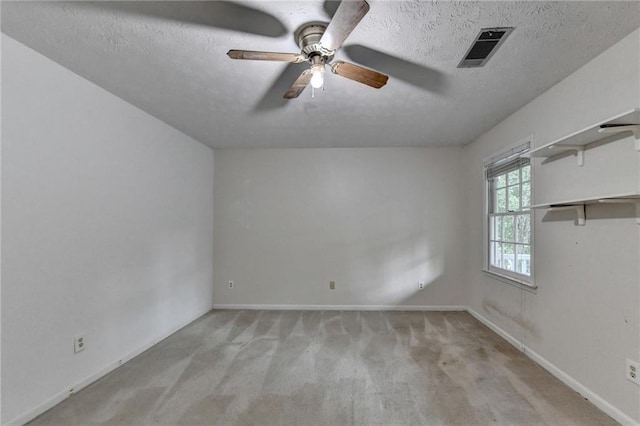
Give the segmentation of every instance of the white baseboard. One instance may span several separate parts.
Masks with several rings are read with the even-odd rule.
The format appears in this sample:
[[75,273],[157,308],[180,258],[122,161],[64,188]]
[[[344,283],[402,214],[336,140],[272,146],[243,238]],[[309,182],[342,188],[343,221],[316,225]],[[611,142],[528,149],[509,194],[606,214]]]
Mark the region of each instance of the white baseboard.
[[521,341],[514,337],[482,315],[470,308],[466,308],[470,314],[521,351],[535,362],[582,396],[593,404],[599,409],[621,424],[627,426],[638,426],[640,423],[637,422],[578,381],[567,374],[558,367],[527,346]]
[[16,417],[3,426],[20,426],[34,419],[41,414],[52,408],[73,394],[79,391],[108,374],[123,364],[165,339],[207,313],[211,311],[211,307],[206,310],[197,314],[186,321],[157,338],[150,341],[116,361],[111,363],[98,371],[90,375],[79,382],[73,385],[68,389],[57,394],[30,410]]
[[506,340],[511,344],[520,350],[524,352],[524,346],[521,341],[517,339],[500,327],[472,309],[467,307],[466,310],[475,318],[481,322],[497,334]]
[[284,304],[280,305],[268,304],[214,304],[213,309],[253,310],[313,310],[336,311],[342,310],[355,311],[464,311],[468,309],[464,306],[447,305],[443,306],[400,305],[306,305]]

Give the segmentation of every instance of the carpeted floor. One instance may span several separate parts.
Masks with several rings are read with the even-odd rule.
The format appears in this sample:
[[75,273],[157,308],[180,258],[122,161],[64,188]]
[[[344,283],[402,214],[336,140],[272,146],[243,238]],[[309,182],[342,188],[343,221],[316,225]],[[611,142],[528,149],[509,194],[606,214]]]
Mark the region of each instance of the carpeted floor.
[[383,425],[607,425],[616,423],[465,312],[237,311],[213,311],[34,420],[31,425]]

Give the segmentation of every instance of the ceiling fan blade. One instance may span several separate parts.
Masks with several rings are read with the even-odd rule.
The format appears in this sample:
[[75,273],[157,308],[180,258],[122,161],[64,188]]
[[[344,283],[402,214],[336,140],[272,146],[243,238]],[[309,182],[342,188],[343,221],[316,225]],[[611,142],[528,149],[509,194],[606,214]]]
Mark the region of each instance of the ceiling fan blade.
[[335,50],[339,48],[369,10],[369,4],[364,0],[343,0],[340,4],[327,28],[324,33],[320,41],[322,46],[330,50]]
[[331,18],[333,18],[340,4],[340,0],[325,0],[323,3],[323,8],[325,13]]
[[351,59],[357,63],[367,67],[376,69],[388,74],[395,79],[401,80],[412,85],[432,92],[443,93],[448,89],[449,84],[447,75],[436,69],[420,64],[408,61],[392,55],[371,48],[356,44],[350,44],[343,47],[342,51]]
[[303,92],[306,87],[310,82],[312,75],[311,71],[309,69],[305,69],[300,75],[285,94],[283,97],[286,99],[291,99],[296,98]]
[[259,113],[277,110],[286,106],[289,100],[284,98],[283,95],[290,87],[292,81],[296,80],[302,71],[309,68],[306,64],[297,64],[289,63],[284,66],[281,73],[273,80],[271,85],[263,94],[258,103],[254,105],[253,112]]
[[361,67],[357,65],[340,61],[336,61],[331,64],[331,70],[333,73],[341,76],[361,83],[371,87],[379,89],[387,83],[389,77],[376,71]]
[[252,60],[275,61],[298,63],[306,61],[306,57],[300,54],[286,53],[257,51],[235,50],[229,50],[227,54],[231,59]]

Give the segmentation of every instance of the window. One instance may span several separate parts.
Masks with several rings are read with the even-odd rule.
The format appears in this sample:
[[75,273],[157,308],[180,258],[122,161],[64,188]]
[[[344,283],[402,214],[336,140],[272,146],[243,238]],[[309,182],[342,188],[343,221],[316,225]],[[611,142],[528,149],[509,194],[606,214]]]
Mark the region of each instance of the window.
[[489,271],[515,279],[520,282],[531,285],[532,254],[531,225],[531,168],[529,159],[520,156],[528,151],[530,144],[528,142],[492,158],[485,162],[487,190],[487,255],[486,264]]

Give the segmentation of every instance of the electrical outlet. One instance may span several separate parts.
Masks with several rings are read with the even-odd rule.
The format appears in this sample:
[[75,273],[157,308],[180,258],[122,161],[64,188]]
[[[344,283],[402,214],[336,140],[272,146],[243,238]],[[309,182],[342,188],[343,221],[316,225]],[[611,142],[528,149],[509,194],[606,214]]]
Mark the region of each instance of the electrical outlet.
[[330,290],[335,290],[335,281],[331,281],[330,280],[329,285]]
[[425,287],[425,283],[423,281],[419,281],[418,284],[418,288],[419,290],[423,290]]
[[627,359],[626,362],[626,368],[625,373],[627,380],[628,380],[640,386],[640,366],[637,362]]
[[84,335],[78,335],[74,337],[74,353],[77,353],[82,351],[86,348],[86,344],[85,337]]
[[230,280],[228,283],[228,287],[229,289],[233,289],[234,287],[234,281]]

